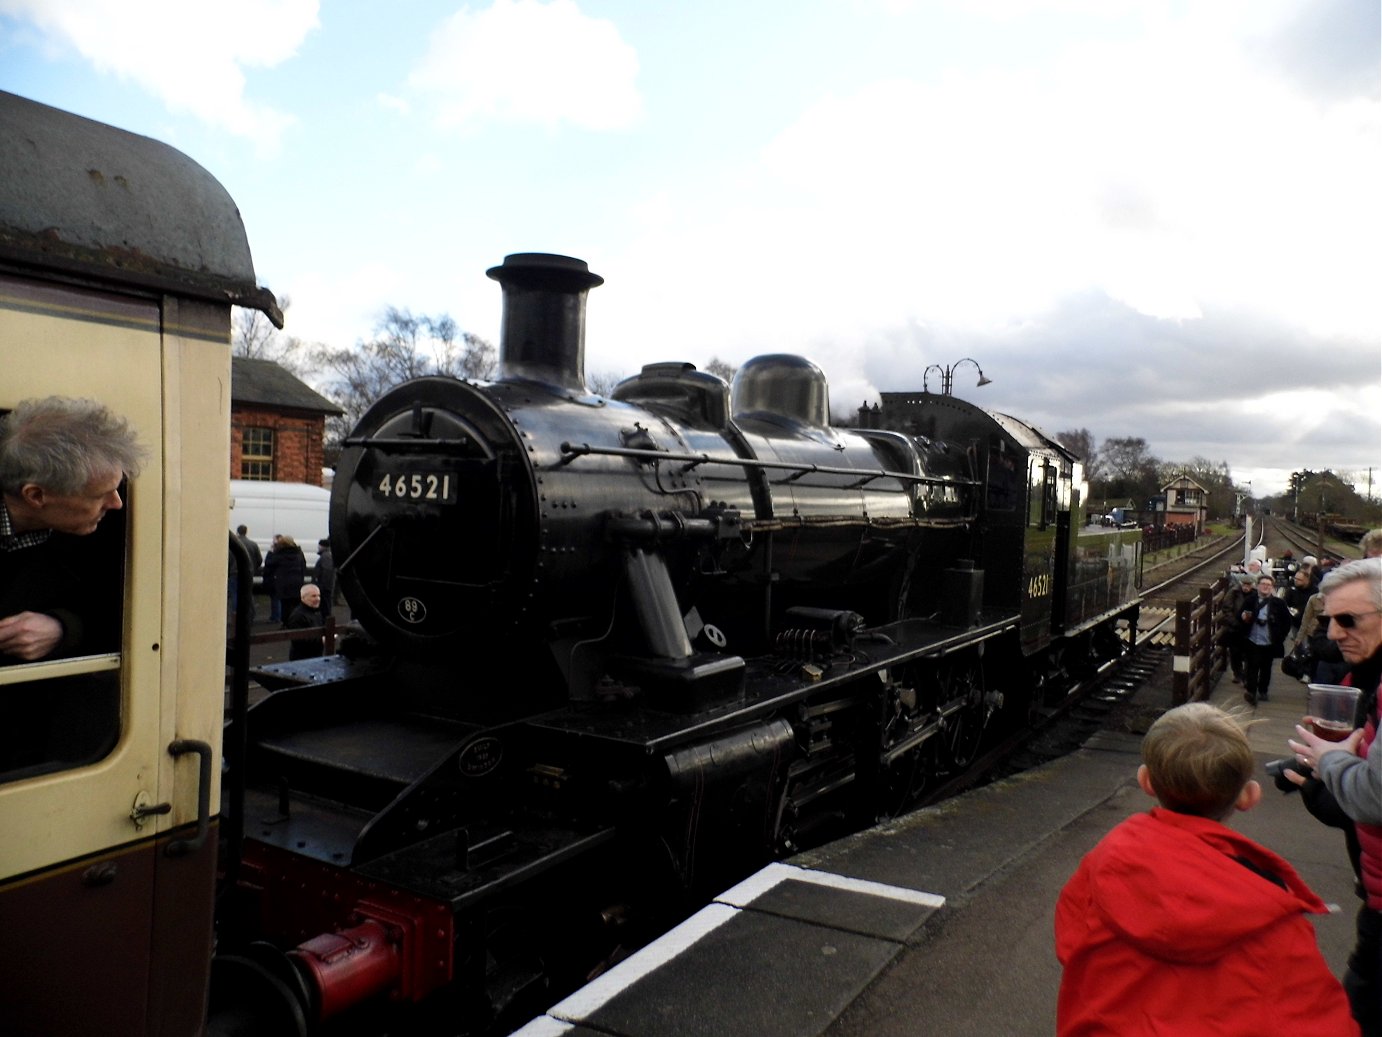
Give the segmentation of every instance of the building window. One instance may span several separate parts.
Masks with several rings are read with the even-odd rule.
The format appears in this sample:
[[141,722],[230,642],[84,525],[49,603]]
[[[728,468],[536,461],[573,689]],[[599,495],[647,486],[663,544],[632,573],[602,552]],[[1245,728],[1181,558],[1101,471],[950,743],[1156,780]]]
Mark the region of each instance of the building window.
[[241,468],[241,479],[273,481],[273,460],[274,434],[273,429],[261,427],[248,427],[243,429],[242,437]]

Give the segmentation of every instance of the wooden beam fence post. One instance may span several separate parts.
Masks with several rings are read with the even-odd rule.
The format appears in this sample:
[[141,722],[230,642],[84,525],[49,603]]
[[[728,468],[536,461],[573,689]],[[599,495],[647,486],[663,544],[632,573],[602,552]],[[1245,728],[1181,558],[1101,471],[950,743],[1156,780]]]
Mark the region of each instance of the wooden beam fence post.
[[1172,706],[1207,699],[1225,666],[1226,650],[1221,641],[1220,607],[1228,584],[1227,577],[1221,577],[1211,585],[1200,589],[1193,600],[1177,600],[1174,642],[1174,670],[1172,694]]

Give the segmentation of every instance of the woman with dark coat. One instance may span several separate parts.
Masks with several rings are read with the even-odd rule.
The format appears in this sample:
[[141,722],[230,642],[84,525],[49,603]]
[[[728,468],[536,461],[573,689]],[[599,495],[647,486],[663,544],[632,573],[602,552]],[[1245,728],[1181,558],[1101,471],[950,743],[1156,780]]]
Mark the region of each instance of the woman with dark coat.
[[1275,582],[1270,576],[1263,576],[1257,582],[1255,594],[1246,599],[1240,618],[1246,626],[1244,697],[1250,704],[1268,700],[1268,690],[1275,660],[1284,656],[1284,643],[1291,627],[1291,615],[1284,602],[1275,595]]
[[270,551],[264,561],[263,570],[264,586],[273,604],[270,618],[286,620],[299,603],[301,590],[306,576],[306,565],[304,553],[291,536],[275,535]]

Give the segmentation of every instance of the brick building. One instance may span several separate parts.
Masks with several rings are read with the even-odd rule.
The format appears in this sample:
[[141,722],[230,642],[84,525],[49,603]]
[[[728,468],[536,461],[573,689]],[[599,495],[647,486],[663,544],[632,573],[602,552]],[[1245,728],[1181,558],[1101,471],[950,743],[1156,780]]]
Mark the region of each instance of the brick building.
[[230,476],[234,479],[249,479],[321,485],[326,416],[342,414],[341,410],[284,368],[269,360],[232,358]]

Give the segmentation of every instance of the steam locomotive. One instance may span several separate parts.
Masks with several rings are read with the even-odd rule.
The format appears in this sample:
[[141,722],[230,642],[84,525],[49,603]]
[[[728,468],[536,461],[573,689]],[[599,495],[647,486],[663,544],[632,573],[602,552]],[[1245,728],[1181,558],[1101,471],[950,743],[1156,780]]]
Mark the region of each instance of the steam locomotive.
[[[733,386],[684,364],[652,364],[605,398],[587,391],[582,374],[584,301],[599,279],[573,258],[515,255],[491,272],[505,291],[501,375],[492,385],[429,378],[386,393],[351,436],[335,478],[332,541],[346,595],[369,636],[343,655],[265,669],[258,680],[275,691],[250,710],[247,691],[248,558],[227,530],[231,306],[255,307],[282,324],[274,295],[258,285],[238,206],[206,170],[168,146],[0,92],[0,221],[0,411],[49,394],[97,398],[130,421],[151,455],[91,544],[118,610],[119,641],[67,659],[5,660],[0,676],[23,766],[0,760],[0,1028],[18,1033],[224,1034],[471,1033],[523,1020],[761,862],[908,806],[936,779],[966,767],[990,731],[1020,725],[1067,694],[1072,678],[1117,655],[1136,610],[1140,533],[1084,526],[1080,464],[1027,424],[941,394],[891,394],[855,428],[832,427],[824,376],[801,357],[767,356],[745,363]],[[224,586],[215,578],[230,549],[241,563],[231,711],[225,717]]]
[[908,808],[934,780],[967,767],[991,731],[1022,725],[1067,694],[1074,680],[1120,654],[1136,617],[1141,533],[1085,526],[1080,461],[1032,426],[943,394],[894,394],[858,428],[831,425],[827,380],[812,361],[780,353],[747,361],[730,384],[687,363],[651,363],[605,396],[590,393],[583,376],[586,295],[603,280],[571,257],[517,253],[487,273],[503,287],[500,375],[492,384],[428,377],[395,387],[374,404],[345,442],[331,494],[331,542],[345,599],[368,635],[332,657],[263,668],[256,677],[274,693],[231,719],[226,820],[234,850],[221,906],[212,993],[226,1032],[307,1031],[315,1024],[428,1032],[471,1018],[478,1027],[521,1021],[749,871],[793,849]]

